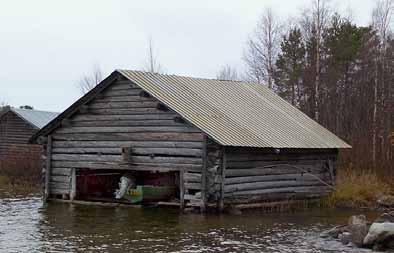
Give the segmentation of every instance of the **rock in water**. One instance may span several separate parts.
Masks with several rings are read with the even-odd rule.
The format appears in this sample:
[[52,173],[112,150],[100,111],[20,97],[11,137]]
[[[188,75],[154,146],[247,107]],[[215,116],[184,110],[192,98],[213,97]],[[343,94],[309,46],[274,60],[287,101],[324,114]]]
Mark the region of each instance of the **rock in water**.
[[389,208],[394,207],[394,196],[390,195],[385,195],[381,197],[377,200],[377,202],[380,206],[387,207]]
[[367,236],[363,240],[364,245],[368,246],[372,246],[376,249],[393,248],[394,246],[394,214],[392,213],[388,214],[384,213],[373,223],[369,229]]
[[365,215],[354,215],[349,218],[348,225],[348,229],[351,234],[351,239],[352,243],[359,247],[361,247],[363,244],[364,239],[368,232],[368,230],[367,221]]

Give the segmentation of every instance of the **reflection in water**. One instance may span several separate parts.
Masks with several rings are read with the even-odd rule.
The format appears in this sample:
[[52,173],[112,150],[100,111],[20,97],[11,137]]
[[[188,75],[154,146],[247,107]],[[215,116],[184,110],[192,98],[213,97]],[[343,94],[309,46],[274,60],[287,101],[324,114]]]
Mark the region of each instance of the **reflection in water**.
[[336,224],[344,224],[351,213],[345,212],[312,211],[294,214],[279,214],[247,213],[240,216],[220,215],[179,214],[178,210],[151,208],[121,208],[85,206],[53,203],[44,207],[39,197],[19,198],[2,197],[0,201],[0,252],[73,252],[77,251],[96,252],[364,252],[346,247],[335,241],[325,241],[319,238],[319,233],[323,230]]

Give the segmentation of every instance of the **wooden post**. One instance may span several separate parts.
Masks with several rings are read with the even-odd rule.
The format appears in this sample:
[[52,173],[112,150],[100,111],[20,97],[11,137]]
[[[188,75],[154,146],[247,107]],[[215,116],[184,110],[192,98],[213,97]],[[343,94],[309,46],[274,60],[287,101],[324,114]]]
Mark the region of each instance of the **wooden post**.
[[77,169],[73,168],[71,170],[70,182],[71,180],[70,185],[70,200],[73,201],[75,199],[76,195],[76,170]]
[[225,146],[223,146],[222,149],[222,154],[221,177],[220,192],[219,207],[219,211],[222,212],[224,208],[224,196],[225,180],[226,174],[225,176],[226,164],[226,153]]
[[43,198],[44,202],[46,202],[49,196],[50,192],[50,183],[51,167],[51,163],[52,145],[52,136],[50,135],[49,134],[47,138],[46,151],[46,160],[45,179],[45,183],[44,194]]
[[204,212],[205,212],[206,208],[207,196],[207,155],[207,137],[204,133],[203,142],[202,158],[202,162],[203,164],[202,169],[201,196],[202,200],[201,205],[201,211]]
[[182,211],[184,208],[184,203],[185,205],[184,198],[185,192],[184,175],[184,171],[185,170],[181,169],[179,171],[179,178],[180,182],[179,180],[180,194],[180,207]]

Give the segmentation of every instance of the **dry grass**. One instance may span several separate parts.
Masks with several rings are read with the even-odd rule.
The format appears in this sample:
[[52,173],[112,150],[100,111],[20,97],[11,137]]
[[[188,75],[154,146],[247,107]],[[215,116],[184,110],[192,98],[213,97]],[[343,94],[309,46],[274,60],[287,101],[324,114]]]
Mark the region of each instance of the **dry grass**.
[[330,196],[325,199],[324,204],[330,207],[334,207],[369,208],[377,207],[377,201],[381,196],[389,194],[392,192],[393,188],[374,172],[369,170],[365,171],[359,171],[349,168],[347,169],[342,169],[338,170],[336,189]]

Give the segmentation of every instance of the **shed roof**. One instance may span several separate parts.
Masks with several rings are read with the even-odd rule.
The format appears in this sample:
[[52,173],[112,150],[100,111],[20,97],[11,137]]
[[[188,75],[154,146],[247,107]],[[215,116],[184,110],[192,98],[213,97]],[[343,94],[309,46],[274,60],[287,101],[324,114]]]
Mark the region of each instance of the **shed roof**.
[[210,79],[195,78],[170,75],[153,74],[145,72],[125,70],[117,70],[123,75],[152,95],[209,135],[222,145],[231,146],[265,147],[280,148],[349,148],[350,146],[339,138],[280,97],[267,87],[260,84]]
[[14,112],[17,115],[31,125],[36,128],[40,129],[46,125],[52,120],[57,117],[60,113],[52,112],[35,110],[27,109],[23,109],[11,107],[6,107],[3,113],[10,111]]
[[[113,82],[119,73],[137,85],[173,110],[221,144],[227,146],[261,147],[278,148],[350,148],[350,146],[339,138],[280,97],[264,85],[244,82],[197,78],[169,75],[155,74],[146,72],[126,70],[116,70],[113,74],[60,115],[59,119],[63,118],[74,112],[79,105],[87,102]],[[50,131],[50,126],[45,130]]]

